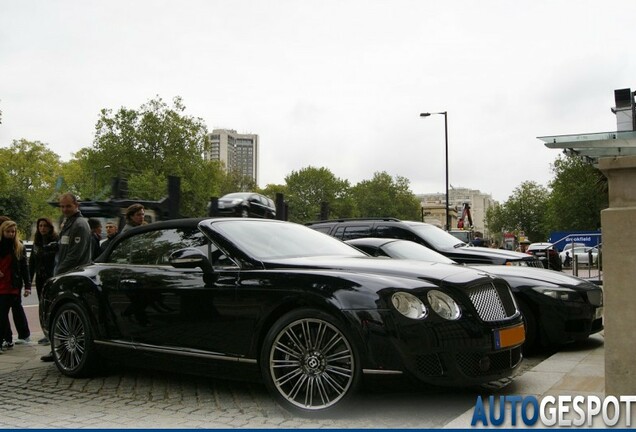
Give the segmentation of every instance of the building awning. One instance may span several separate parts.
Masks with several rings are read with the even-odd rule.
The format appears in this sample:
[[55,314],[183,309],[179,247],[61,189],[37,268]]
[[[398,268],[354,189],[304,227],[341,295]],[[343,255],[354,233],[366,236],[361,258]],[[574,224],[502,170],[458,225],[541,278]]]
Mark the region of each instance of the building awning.
[[598,162],[598,159],[604,157],[611,157],[632,155],[636,155],[636,131],[618,131],[614,132],[592,133],[587,134],[565,135],[537,137],[544,142],[546,147],[553,149],[563,149],[564,153],[570,155],[577,155],[588,158],[595,166]]

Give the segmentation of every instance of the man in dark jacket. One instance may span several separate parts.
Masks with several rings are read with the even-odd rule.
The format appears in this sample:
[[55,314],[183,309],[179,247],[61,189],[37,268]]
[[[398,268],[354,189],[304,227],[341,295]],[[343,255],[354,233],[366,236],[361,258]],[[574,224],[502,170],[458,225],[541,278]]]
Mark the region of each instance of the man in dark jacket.
[[91,232],[91,237],[92,241],[91,252],[92,260],[95,260],[101,253],[100,245],[101,241],[101,237],[102,227],[100,220],[95,218],[89,218],[88,222]]
[[82,215],[79,209],[79,203],[73,194],[67,193],[62,195],[59,201],[59,206],[64,218],[59,236],[59,248],[56,257],[56,266],[53,274],[57,275],[66,272],[78,266],[90,263],[93,257],[91,255],[91,231],[87,221]]
[[[76,197],[70,193],[64,193],[59,200],[59,207],[64,217],[59,236],[59,246],[56,257],[56,263],[54,275],[58,275],[66,272],[78,266],[90,263],[92,259],[91,252],[92,241],[91,236],[91,231],[88,223],[79,210],[79,203]],[[52,352],[40,358],[43,361],[49,362],[54,360]]]
[[100,252],[104,252],[108,246],[115,238],[118,234],[118,227],[116,223],[111,221],[105,223],[107,237],[105,241],[102,242],[100,248]]

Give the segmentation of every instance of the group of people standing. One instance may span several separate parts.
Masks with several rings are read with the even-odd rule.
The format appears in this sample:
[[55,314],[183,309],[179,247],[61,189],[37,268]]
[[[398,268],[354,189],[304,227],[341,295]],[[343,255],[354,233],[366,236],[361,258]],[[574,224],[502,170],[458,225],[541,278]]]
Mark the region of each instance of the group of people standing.
[[[32,284],[35,283],[38,299],[42,299],[42,291],[46,280],[53,276],[66,272],[80,265],[88,264],[103,252],[118,233],[118,224],[111,222],[106,223],[107,239],[101,243],[101,224],[98,219],[85,219],[79,209],[79,202],[73,194],[65,193],[59,197],[59,207],[63,217],[58,235],[50,218],[42,217],[37,220],[32,252],[28,260],[25,245],[20,241],[16,223],[7,216],[0,216],[0,337],[2,344],[0,351],[13,348],[14,344],[9,318],[10,311],[18,334],[17,343],[28,343],[30,339],[30,331],[21,301],[21,296],[28,297],[31,293]],[[126,225],[121,232],[144,223],[144,207],[140,204],[134,204],[126,210]],[[53,352],[41,357],[41,361],[53,361]],[[44,344],[50,343],[44,338],[37,342]]]

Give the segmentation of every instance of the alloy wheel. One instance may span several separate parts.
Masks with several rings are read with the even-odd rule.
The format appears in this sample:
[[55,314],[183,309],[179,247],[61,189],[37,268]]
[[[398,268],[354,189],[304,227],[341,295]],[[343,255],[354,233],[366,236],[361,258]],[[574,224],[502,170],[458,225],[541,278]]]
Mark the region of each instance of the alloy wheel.
[[355,359],[350,344],[344,335],[333,325],[323,320],[314,318],[308,318],[295,321],[287,325],[278,333],[271,346],[269,354],[269,370],[274,386],[282,397],[293,406],[306,410],[322,410],[335,404],[347,394],[355,378]]
[[63,369],[69,371],[74,371],[81,367],[86,354],[86,333],[85,324],[81,316],[73,309],[66,309],[58,315],[54,324],[53,352],[58,365]]

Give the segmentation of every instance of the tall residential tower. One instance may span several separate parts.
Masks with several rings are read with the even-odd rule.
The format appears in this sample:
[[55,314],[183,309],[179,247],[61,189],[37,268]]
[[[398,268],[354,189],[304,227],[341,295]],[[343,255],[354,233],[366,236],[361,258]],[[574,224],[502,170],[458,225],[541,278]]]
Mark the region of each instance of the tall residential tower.
[[215,129],[209,135],[210,145],[205,155],[205,160],[218,160],[224,163],[227,171],[238,171],[241,175],[251,177],[258,185],[258,158],[259,154],[258,135],[254,134],[239,134],[235,130],[225,129]]

